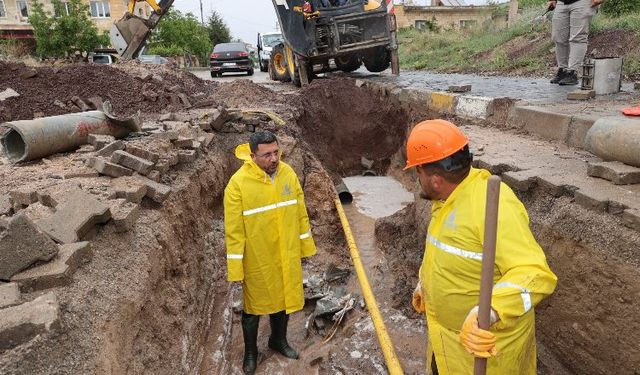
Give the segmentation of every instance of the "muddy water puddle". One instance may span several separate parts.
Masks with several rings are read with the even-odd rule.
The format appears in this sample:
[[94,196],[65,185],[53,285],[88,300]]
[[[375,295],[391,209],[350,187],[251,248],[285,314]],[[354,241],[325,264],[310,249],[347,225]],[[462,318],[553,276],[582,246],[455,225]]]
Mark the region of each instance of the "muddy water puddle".
[[[385,176],[354,176],[343,178],[344,182],[354,197],[353,203],[344,205],[344,209],[349,221],[353,235],[359,250],[361,258],[371,282],[375,289],[375,285],[391,285],[384,279],[392,277],[385,272],[387,268],[383,253],[377,248],[375,236],[375,219],[389,216],[402,209],[413,201],[414,197],[412,193],[408,192],[398,181],[391,177]],[[352,280],[356,285],[358,280]]]

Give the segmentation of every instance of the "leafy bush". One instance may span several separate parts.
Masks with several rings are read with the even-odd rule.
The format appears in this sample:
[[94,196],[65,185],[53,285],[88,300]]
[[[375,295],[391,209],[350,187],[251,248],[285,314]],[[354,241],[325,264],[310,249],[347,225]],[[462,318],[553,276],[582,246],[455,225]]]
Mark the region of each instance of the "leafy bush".
[[625,14],[638,13],[640,10],[640,0],[607,0],[601,5],[603,13],[612,16],[617,17]]
[[152,45],[149,49],[149,54],[154,55],[168,56],[172,57],[183,56],[185,52],[183,48],[179,46],[173,45],[168,46],[162,45]]
[[97,27],[90,19],[89,6],[84,4],[79,0],[69,0],[64,3],[59,0],[51,0],[55,12],[52,14],[44,9],[43,3],[38,0],[34,0],[32,4],[32,14],[29,18],[29,22],[33,26],[36,43],[36,53],[38,57],[66,57],[78,52],[85,54],[102,45],[109,45],[109,39],[106,33],[99,34]]

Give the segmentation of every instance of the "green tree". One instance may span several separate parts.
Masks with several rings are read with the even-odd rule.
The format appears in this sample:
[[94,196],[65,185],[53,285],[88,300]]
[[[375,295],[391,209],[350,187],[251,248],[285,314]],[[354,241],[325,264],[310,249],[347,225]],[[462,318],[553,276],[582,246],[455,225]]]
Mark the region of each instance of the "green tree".
[[45,10],[42,2],[34,0],[32,4],[32,14],[28,19],[33,27],[36,44],[36,55],[40,57],[62,57],[69,56],[77,52],[87,53],[99,46],[109,44],[109,39],[106,32],[100,34],[96,26],[90,19],[89,6],[84,4],[79,0],[69,0],[64,3],[59,0],[52,0],[54,13]]
[[203,64],[206,61],[211,48],[211,43],[207,30],[191,12],[187,13],[183,15],[179,10],[171,9],[161,20],[157,28],[157,32],[153,36],[150,43],[150,49],[151,53],[163,54],[156,52],[163,51],[171,51],[176,54],[185,55],[194,55],[198,57]]
[[220,15],[215,11],[213,11],[208,19],[207,29],[212,45],[229,42],[231,38],[230,31],[228,27]]

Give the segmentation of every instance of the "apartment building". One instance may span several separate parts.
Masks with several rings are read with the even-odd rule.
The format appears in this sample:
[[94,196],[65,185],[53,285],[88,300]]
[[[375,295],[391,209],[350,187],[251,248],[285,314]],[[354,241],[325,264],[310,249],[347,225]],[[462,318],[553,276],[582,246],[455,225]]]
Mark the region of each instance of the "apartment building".
[[[28,20],[31,10],[32,4],[32,0],[0,0],[0,38],[7,39],[26,39],[33,38],[33,30]],[[110,31],[112,24],[123,16],[127,9],[128,0],[83,0],[89,7],[91,20],[95,23],[99,30]],[[136,14],[142,17],[147,18],[150,13],[151,9],[145,2],[137,3],[135,10]],[[53,6],[50,0],[41,0],[46,10],[53,12]]]

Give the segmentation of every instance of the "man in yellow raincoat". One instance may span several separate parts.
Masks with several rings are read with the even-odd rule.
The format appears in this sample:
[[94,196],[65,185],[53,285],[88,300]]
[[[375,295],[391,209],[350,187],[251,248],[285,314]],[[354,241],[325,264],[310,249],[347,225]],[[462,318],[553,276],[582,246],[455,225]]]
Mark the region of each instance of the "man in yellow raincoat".
[[423,197],[432,201],[432,215],[428,229],[424,256],[412,302],[417,311],[426,313],[428,329],[427,373],[443,375],[473,375],[474,357],[487,358],[487,375],[536,375],[535,306],[555,289],[557,278],[547,265],[545,254],[532,235],[526,209],[507,185],[501,183],[500,192],[494,282],[491,307],[491,325],[489,331],[478,328],[478,309],[487,185],[490,172],[471,167],[472,155],[469,151],[468,138],[453,124],[444,120],[427,120],[415,126],[407,142],[407,169],[416,167]]
[[242,325],[245,347],[243,369],[246,374],[253,374],[257,365],[257,339],[259,316],[269,314],[271,327],[269,347],[289,358],[298,359],[298,353],[288,345],[286,336],[289,314],[302,309],[304,304],[301,258],[315,255],[316,249],[311,233],[303,192],[296,174],[290,166],[280,160],[280,152],[276,136],[269,132],[256,132],[250,138],[250,143],[238,146],[234,154],[245,163],[231,178],[225,190],[224,201],[225,232],[227,253],[228,281],[242,281],[244,309],[242,316]]

